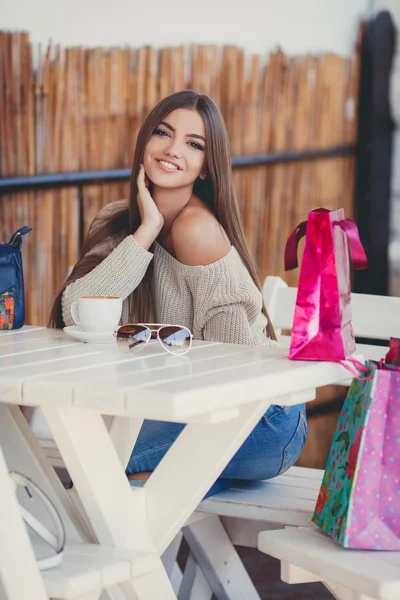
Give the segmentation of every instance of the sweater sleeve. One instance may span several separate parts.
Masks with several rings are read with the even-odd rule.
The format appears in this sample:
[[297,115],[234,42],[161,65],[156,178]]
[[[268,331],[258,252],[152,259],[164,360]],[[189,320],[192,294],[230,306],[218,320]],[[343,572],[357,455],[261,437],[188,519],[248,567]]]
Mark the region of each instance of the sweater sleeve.
[[[132,235],[128,235],[91,271],[84,276],[68,285],[63,292],[62,301],[62,312],[65,325],[74,325],[71,315],[71,306],[74,300],[83,295],[100,295],[121,297],[125,301],[142,280],[154,255],[147,251],[136,241]],[[98,250],[103,253],[103,246]],[[96,252],[97,248],[92,251]]]
[[205,266],[192,267],[188,275],[188,280],[194,303],[194,338],[229,343],[265,346],[276,346],[277,342],[268,338],[265,331],[267,323],[267,319],[262,311],[262,295],[252,279],[236,250],[232,248],[228,255],[215,263]]

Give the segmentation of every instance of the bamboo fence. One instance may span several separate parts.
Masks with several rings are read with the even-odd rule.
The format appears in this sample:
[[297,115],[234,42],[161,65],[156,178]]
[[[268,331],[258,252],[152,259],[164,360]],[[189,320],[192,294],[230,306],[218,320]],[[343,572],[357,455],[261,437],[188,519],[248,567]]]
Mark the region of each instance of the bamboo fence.
[[[360,54],[358,49],[350,59],[332,55],[288,57],[282,52],[271,53],[267,59],[259,55],[249,55],[235,47],[200,46],[156,49],[151,47],[133,48],[33,48],[26,33],[0,32],[0,177],[127,167],[131,164],[136,136],[143,118],[159,99],[172,92],[192,87],[213,97],[225,117],[233,155],[326,148],[356,142]],[[343,207],[347,216],[352,218],[355,173],[353,156],[234,169],[234,178],[247,241],[257,261],[262,279],[268,274],[280,275],[291,285],[296,285],[298,272],[285,273],[283,266],[284,244],[292,228],[306,217],[308,211],[319,206],[330,208]],[[13,193],[0,197],[0,241],[7,241],[13,230],[26,223],[34,228],[23,244],[26,291],[26,323],[46,325],[50,306],[56,291],[77,259],[79,253],[81,218],[85,235],[94,216],[105,203],[129,196],[129,184],[124,182],[84,186],[81,190],[67,188]],[[37,55],[33,68],[32,54],[35,49]]]

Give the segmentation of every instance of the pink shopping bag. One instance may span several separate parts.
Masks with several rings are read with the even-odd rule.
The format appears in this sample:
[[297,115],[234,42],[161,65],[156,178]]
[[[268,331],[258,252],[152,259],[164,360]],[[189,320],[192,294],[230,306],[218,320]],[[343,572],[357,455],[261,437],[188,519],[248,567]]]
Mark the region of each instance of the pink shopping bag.
[[369,375],[361,380],[354,379],[342,409],[337,425],[314,513],[313,520],[322,530],[344,547],[377,550],[400,550],[400,367],[384,364],[378,364],[371,361],[366,363]]
[[349,357],[356,350],[354,333],[351,322],[351,289],[349,255],[348,249],[355,269],[368,268],[367,258],[359,238],[357,226],[352,220],[344,218],[344,209],[333,211],[320,208],[309,212],[308,220],[299,224],[288,238],[285,251],[285,269],[290,270],[298,266],[297,255],[297,247],[301,237],[306,236],[298,289],[289,355],[289,359],[306,360],[328,360],[341,361]]

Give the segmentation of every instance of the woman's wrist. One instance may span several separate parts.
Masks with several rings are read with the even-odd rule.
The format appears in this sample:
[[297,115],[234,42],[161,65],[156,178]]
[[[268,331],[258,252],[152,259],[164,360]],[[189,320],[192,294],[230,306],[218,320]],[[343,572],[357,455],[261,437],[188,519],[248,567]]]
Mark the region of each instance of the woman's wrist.
[[160,229],[151,225],[141,224],[133,235],[135,239],[145,250],[149,250],[150,247],[156,239],[159,234]]

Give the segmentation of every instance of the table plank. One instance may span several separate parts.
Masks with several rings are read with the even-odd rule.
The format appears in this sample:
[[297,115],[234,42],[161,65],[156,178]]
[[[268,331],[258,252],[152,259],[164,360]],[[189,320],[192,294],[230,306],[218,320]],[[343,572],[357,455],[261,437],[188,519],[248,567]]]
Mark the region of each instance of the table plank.
[[24,325],[22,328],[14,330],[0,330],[0,338],[4,336],[17,335],[21,334],[22,333],[31,332],[45,329],[44,327],[40,326],[34,326]]
[[[139,353],[127,354],[119,352],[116,345],[83,344],[72,339],[60,330],[32,329],[18,330],[20,335],[0,337],[0,394],[4,401],[34,406],[38,404],[64,406],[72,405],[97,409],[109,414],[128,415],[143,418],[160,418],[184,420],[191,416],[211,411],[220,411],[238,404],[238,396],[241,404],[259,399],[266,399],[281,395],[286,397],[281,402],[291,404],[302,401],[297,392],[308,394],[313,387],[347,381],[352,378],[341,364],[326,362],[288,361],[286,348],[269,348],[195,341],[191,353],[180,357],[167,354],[156,341]],[[372,346],[359,346],[358,350],[368,355],[382,351]]]
[[23,329],[12,331],[0,331],[0,348],[7,346],[13,347],[18,344],[23,343],[27,343],[43,339],[48,339],[61,338],[65,340],[69,340],[74,343],[78,341],[66,335],[63,331],[56,329],[41,328],[35,329],[28,328],[30,329]]

